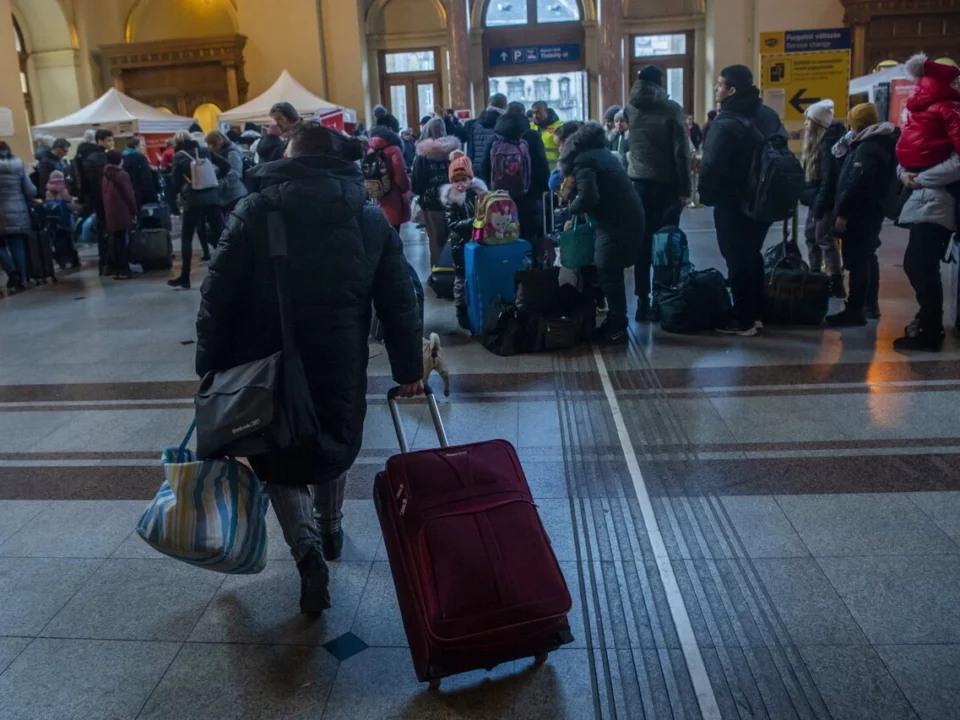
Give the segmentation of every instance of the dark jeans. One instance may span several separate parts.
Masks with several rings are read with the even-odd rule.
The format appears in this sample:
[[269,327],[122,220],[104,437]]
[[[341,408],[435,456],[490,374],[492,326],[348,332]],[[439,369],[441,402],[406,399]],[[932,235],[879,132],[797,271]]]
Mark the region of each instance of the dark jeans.
[[720,251],[726,262],[734,306],[734,318],[744,325],[751,325],[761,318],[764,292],[764,271],[762,248],[771,224],[759,222],[744,215],[736,205],[722,204],[714,207],[714,218]]
[[542,213],[542,198],[531,191],[527,195],[516,200],[518,215],[520,237],[530,243],[533,247],[537,247],[539,237],[542,233],[543,218]]
[[115,275],[130,274],[128,244],[128,230],[122,230],[110,234],[110,256],[109,262]]
[[951,231],[939,225],[930,223],[919,223],[911,226],[908,244],[904,255],[903,268],[914,290],[919,307],[918,318],[922,332],[939,333],[943,328],[943,290],[940,274],[940,264],[949,242]]
[[651,289],[652,239],[654,234],[660,229],[667,226],[679,226],[681,213],[683,208],[679,200],[677,188],[673,185],[654,181],[634,179],[633,184],[643,204],[645,217],[644,229],[640,241],[640,249],[635,271],[635,292],[638,297],[648,297]]
[[598,268],[599,282],[607,303],[608,310],[606,324],[611,331],[620,331],[628,327],[627,314],[627,304],[625,287],[624,272],[623,268]]
[[10,235],[0,237],[0,266],[9,276],[13,271],[18,275],[20,282],[24,283],[29,279],[28,274],[26,251],[26,237],[22,235]]
[[879,289],[879,277],[873,278],[874,272],[878,272],[879,264],[876,258],[876,250],[879,245],[878,234],[849,232],[843,235],[842,249],[843,263],[849,274],[849,291],[845,307],[852,312],[862,312],[867,305],[876,301],[876,296],[872,292],[872,288]]
[[[183,212],[181,245],[182,263],[182,276],[189,276],[192,258],[194,233],[198,233],[200,242],[204,255],[209,255],[209,245],[216,246],[223,229],[223,222],[220,208],[215,205],[185,208]],[[213,233],[212,243],[208,234],[208,229]]]

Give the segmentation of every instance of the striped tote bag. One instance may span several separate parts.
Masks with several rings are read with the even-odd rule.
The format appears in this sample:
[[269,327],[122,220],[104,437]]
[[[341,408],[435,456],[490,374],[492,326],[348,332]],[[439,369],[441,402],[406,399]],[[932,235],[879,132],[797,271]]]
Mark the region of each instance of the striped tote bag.
[[138,522],[137,531],[141,538],[156,550],[179,560],[206,569],[227,574],[256,574],[265,567],[267,544],[266,513],[269,507],[269,500],[262,484],[250,468],[232,458],[198,461],[194,452],[186,449],[195,427],[195,420],[180,446],[164,449],[161,459],[165,480]]

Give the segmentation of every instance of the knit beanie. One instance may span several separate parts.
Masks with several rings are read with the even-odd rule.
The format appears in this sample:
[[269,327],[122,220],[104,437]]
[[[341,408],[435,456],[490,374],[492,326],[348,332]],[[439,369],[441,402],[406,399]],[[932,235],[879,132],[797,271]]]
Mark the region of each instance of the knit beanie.
[[385,116],[388,112],[386,108],[382,105],[377,104],[373,109],[373,113],[375,118],[379,118]]
[[609,122],[613,122],[617,114],[622,110],[622,106],[618,105],[613,105],[607,109],[604,115],[604,121]]
[[833,121],[834,117],[834,101],[829,99],[825,99],[809,106],[805,112],[805,116],[814,122],[825,128],[829,127]]
[[655,65],[650,64],[644,67],[638,74],[638,79],[663,88],[663,73],[661,69]]
[[860,132],[870,126],[879,123],[879,116],[877,106],[872,103],[861,103],[853,108],[848,115],[848,122],[850,129],[856,132]]
[[474,177],[474,173],[471,160],[465,154],[462,150],[456,150],[451,153],[450,157],[451,161],[448,172],[449,181],[452,183],[458,180],[472,180]]

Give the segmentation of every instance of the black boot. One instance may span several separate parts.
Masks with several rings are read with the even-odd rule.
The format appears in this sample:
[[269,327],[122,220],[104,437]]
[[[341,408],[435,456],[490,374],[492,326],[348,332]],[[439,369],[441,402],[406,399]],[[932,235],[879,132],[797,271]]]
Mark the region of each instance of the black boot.
[[881,313],[879,303],[868,303],[865,309],[865,315],[868,320],[879,320],[881,317]]
[[182,275],[168,281],[168,286],[175,288],[190,289],[190,281],[189,276]]
[[651,322],[652,320],[650,299],[649,296],[640,296],[638,299],[638,306],[635,317],[636,322],[641,323]]
[[934,331],[922,330],[922,329],[913,334],[909,334],[895,340],[893,344],[894,349],[901,352],[906,351],[916,351],[939,352],[941,348],[945,335],[944,330]]
[[458,324],[461,329],[469,330],[471,329],[467,307],[465,306],[457,306],[457,316]]
[[335,533],[321,533],[321,547],[324,558],[328,561],[335,561],[340,558],[342,551],[344,539],[344,534],[342,528]]
[[319,551],[311,550],[296,564],[301,578],[300,610],[303,614],[318,615],[330,607],[329,582],[329,571],[324,560]]
[[831,275],[831,297],[841,299],[846,299],[847,295],[844,285],[842,274]]
[[848,305],[843,311],[826,317],[826,324],[832,327],[858,327],[866,325],[867,321],[862,310],[851,309]]

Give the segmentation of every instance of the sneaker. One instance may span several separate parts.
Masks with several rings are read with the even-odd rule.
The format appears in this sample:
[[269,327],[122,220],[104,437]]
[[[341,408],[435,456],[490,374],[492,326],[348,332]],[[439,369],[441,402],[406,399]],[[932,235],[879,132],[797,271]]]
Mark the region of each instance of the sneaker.
[[341,556],[344,539],[344,534],[342,528],[335,533],[329,534],[321,533],[321,547],[323,555],[326,561],[337,561]]
[[900,352],[909,351],[916,351],[939,352],[945,336],[945,332],[942,329],[938,332],[928,332],[920,331],[913,335],[906,335],[895,340],[893,344],[893,349]]
[[329,571],[324,560],[319,551],[315,550],[310,550],[307,555],[296,564],[301,577],[301,586],[300,605],[301,613],[309,615],[319,615],[330,606],[329,581]]
[[597,331],[595,340],[598,344],[607,346],[620,345],[625,345],[628,341],[627,329],[613,329],[609,327],[608,323],[604,322]]
[[751,337],[756,336],[759,332],[758,326],[754,323],[747,325],[735,320],[731,320],[721,327],[715,328],[718,333],[729,335],[735,335],[745,337]]
[[851,310],[848,305],[843,311],[826,317],[826,322],[828,326],[835,327],[861,327],[866,325],[867,321],[863,312]]
[[865,308],[865,317],[869,320],[879,320],[881,317],[881,313],[880,309],[879,304],[875,304],[869,305]]
[[190,282],[189,277],[183,276],[179,276],[179,277],[168,280],[167,283],[169,286],[175,288],[190,289]]
[[840,274],[831,276],[831,298],[846,299],[847,293],[845,288],[842,274]]
[[754,326],[758,333],[762,332],[764,328],[764,324],[763,321],[758,319],[754,322]]

